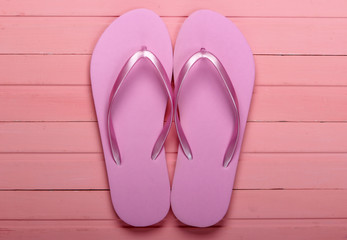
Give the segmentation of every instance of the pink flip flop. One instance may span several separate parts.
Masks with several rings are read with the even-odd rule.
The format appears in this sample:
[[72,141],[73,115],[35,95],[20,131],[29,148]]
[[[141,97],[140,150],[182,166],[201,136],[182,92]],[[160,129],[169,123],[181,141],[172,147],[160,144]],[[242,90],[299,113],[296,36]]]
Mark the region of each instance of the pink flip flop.
[[[231,21],[217,13],[207,10],[194,12],[184,23],[177,38],[174,54],[175,104],[175,123],[180,143],[171,195],[171,205],[174,213],[181,222],[191,226],[204,227],[214,225],[224,217],[228,209],[230,200],[248,114],[254,84],[255,70],[253,56],[250,48],[242,34]],[[177,108],[179,108],[179,118]]]
[[170,206],[170,186],[164,150],[162,149],[170,128],[173,115],[172,109],[168,121],[163,125],[165,112],[168,100],[173,110],[172,92],[169,78],[172,74],[172,46],[167,29],[161,18],[151,11],[143,9],[139,9],[128,12],[117,19],[104,31],[93,52],[91,63],[91,76],[92,88],[99,128],[107,170],[111,196],[114,208],[119,217],[125,222],[134,226],[146,226],[154,224],[162,220],[166,215]]

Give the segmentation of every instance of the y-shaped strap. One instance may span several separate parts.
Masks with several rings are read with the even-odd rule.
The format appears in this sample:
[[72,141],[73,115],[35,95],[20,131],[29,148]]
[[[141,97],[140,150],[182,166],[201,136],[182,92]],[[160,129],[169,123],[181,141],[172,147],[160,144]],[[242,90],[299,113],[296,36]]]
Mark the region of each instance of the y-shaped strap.
[[202,49],[189,58],[182,68],[179,74],[175,88],[175,96],[176,96],[174,108],[175,110],[174,114],[175,122],[177,133],[181,147],[184,153],[189,160],[193,159],[192,152],[188,142],[181,125],[178,115],[178,101],[182,85],[182,84],[191,68],[195,65],[195,63],[202,59],[208,59],[213,65],[216,68],[222,79],[229,95],[234,119],[233,132],[228,146],[225,153],[223,162],[223,166],[227,167],[231,161],[235,152],[236,147],[238,142],[239,135],[240,121],[238,107],[238,103],[237,96],[232,83],[225,69],[221,63],[216,56],[202,48]]
[[150,61],[155,68],[157,70],[164,85],[169,99],[170,105],[170,115],[169,120],[165,123],[163,128],[153,148],[151,156],[153,160],[157,158],[163,147],[166,139],[168,135],[171,125],[173,117],[173,95],[171,85],[169,79],[165,70],[163,66],[157,57],[144,46],[142,49],[131,56],[127,61],[121,70],[114,84],[110,94],[109,101],[108,111],[107,116],[107,121],[109,142],[112,153],[113,158],[117,165],[121,165],[121,158],[119,148],[116,139],[114,128],[112,122],[112,108],[122,83],[126,78],[128,74],[133,68],[138,61],[143,58],[150,60]]

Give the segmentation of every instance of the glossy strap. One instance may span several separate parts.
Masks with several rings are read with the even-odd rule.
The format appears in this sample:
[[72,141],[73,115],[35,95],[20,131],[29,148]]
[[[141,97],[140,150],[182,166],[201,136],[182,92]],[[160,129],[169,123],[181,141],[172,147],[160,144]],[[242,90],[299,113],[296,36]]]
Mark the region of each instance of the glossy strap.
[[176,96],[174,108],[174,116],[177,133],[179,139],[180,145],[186,157],[191,160],[193,157],[191,149],[188,142],[181,125],[178,115],[178,101],[183,82],[191,68],[195,65],[195,63],[202,59],[206,59],[210,61],[217,70],[221,77],[223,81],[229,96],[234,119],[233,124],[233,132],[228,146],[225,153],[223,162],[223,166],[227,167],[231,161],[235,152],[236,147],[238,143],[240,125],[240,121],[238,107],[238,101],[236,93],[230,78],[222,64],[216,56],[202,48],[202,49],[189,58],[182,68],[179,74],[175,88],[175,96]]
[[123,82],[126,78],[129,73],[135,65],[139,60],[144,58],[149,60],[158,72],[162,81],[161,81],[164,85],[169,99],[170,105],[170,116],[168,120],[165,124],[157,140],[154,145],[151,156],[153,160],[157,158],[163,147],[166,139],[168,135],[171,125],[173,117],[173,95],[171,85],[169,79],[165,70],[163,66],[157,57],[144,46],[140,51],[138,51],[129,58],[121,70],[112,88],[109,99],[109,103],[107,117],[107,122],[109,143],[111,150],[113,158],[117,165],[121,165],[121,158],[119,148],[117,142],[112,119],[112,107],[115,102],[116,96]]

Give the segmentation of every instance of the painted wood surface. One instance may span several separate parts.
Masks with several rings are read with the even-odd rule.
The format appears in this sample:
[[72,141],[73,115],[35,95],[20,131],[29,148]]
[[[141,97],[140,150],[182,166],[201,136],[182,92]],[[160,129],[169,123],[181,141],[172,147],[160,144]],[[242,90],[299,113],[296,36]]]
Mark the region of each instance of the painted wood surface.
[[[250,190],[255,189],[286,189],[290,190],[297,189],[347,189],[347,181],[345,181],[347,168],[347,153],[246,153],[241,154],[234,190],[235,189],[246,189]],[[13,189],[20,190],[57,190],[68,189],[87,190],[91,189],[96,190],[101,189],[105,190],[109,189],[107,179],[106,171],[102,153],[77,153],[73,154],[37,153],[20,153],[12,154],[0,154],[0,190],[9,190]],[[170,181],[173,177],[176,159],[176,153],[167,153],[166,156]]]
[[215,239],[277,239],[279,235],[284,240],[307,240],[314,239],[318,240],[335,239],[341,239],[345,238],[347,220],[343,219],[270,219],[265,220],[261,219],[228,219],[224,220],[215,228],[200,229],[198,228],[188,228],[181,225],[177,220],[165,219],[165,228],[163,224],[147,228],[130,229],[117,220],[76,220],[62,221],[58,220],[42,221],[2,221],[2,229],[0,236],[5,239],[27,239],[46,240],[48,235],[51,239],[83,239],[88,240],[103,239],[107,240],[112,239],[138,239],[161,240],[165,235],[165,239],[173,240],[180,239],[204,240]]
[[[347,201],[347,190],[235,190],[233,193],[233,199],[228,212],[225,217],[227,219],[270,219],[325,218],[347,218],[347,208],[344,206]],[[119,219],[114,211],[111,203],[109,191],[102,190],[94,191],[77,191],[79,190],[67,191],[0,191],[0,203],[3,209],[0,214],[1,219],[11,219],[15,220],[24,219],[59,219],[63,220],[98,219],[102,220],[109,219]]]
[[[342,153],[346,152],[347,146],[346,135],[347,137],[347,124],[344,122],[327,122],[323,123],[301,122],[249,122],[247,126],[242,146],[242,152],[297,152],[306,153],[319,152],[324,153],[329,152],[333,153],[338,152]],[[34,152],[55,153],[61,152],[66,153],[94,153],[102,151],[97,124],[96,122],[0,122],[0,153],[12,153],[25,152],[30,153]],[[174,125],[170,131],[165,147],[167,152],[177,152],[178,141]]]
[[[338,122],[347,120],[347,111],[345,111],[347,104],[347,87],[335,86],[324,87],[310,86],[255,86],[253,96],[253,103],[251,107],[248,120],[249,122],[270,121],[298,121],[302,122],[323,121],[327,121]],[[91,121],[96,121],[92,92],[90,86],[41,86],[14,86],[0,86],[0,107],[2,114],[0,117],[0,121]]]
[[[347,75],[347,2],[343,0],[262,0],[218,0],[214,1],[176,0],[127,0],[68,0],[0,0],[0,239],[181,239],[283,239],[308,240],[345,239],[347,235]],[[114,19],[126,11],[141,7],[149,8],[157,12],[165,22],[174,43],[181,24],[189,14],[198,9],[205,8],[215,10],[229,17],[240,29],[247,39],[253,51],[256,65],[256,83],[230,209],[225,219],[212,228],[200,229],[183,226],[170,212],[165,220],[153,227],[137,229],[127,226],[118,219],[111,206],[105,168],[91,93],[89,74],[90,55],[99,36]],[[173,176],[178,145],[177,138],[173,128],[166,144],[166,155],[170,180]]]
[[[251,47],[254,54],[270,54],[343,55],[347,54],[347,18],[277,18],[251,17],[249,18],[230,18],[244,34]],[[1,28],[0,29],[0,54],[90,54],[94,47],[99,36],[116,17],[63,17],[40,17],[0,17]],[[180,27],[185,19],[185,17],[162,17],[169,31],[173,45]],[[12,41],[15,36],[16,41]]]
[[147,8],[151,9],[161,16],[187,16],[196,10],[207,8],[219,12],[227,16],[276,16],[281,17],[285,16],[294,17],[346,17],[347,13],[345,10],[347,6],[346,1],[342,0],[318,0],[314,1],[308,0],[294,0],[290,1],[284,0],[263,0],[260,2],[256,0],[236,0],[232,1],[218,0],[213,1],[205,0],[195,1],[177,0],[174,2],[158,0],[129,0],[125,3],[121,0],[59,0],[49,0],[49,2],[42,0],[34,0],[29,2],[25,0],[10,1],[6,0],[0,0],[0,15],[7,16],[89,16],[118,16],[127,11],[137,8]]
[[[264,85],[295,86],[347,86],[347,56],[303,56],[261,55],[255,55],[256,73],[255,85]],[[0,85],[90,85],[89,71],[90,55],[0,55]]]

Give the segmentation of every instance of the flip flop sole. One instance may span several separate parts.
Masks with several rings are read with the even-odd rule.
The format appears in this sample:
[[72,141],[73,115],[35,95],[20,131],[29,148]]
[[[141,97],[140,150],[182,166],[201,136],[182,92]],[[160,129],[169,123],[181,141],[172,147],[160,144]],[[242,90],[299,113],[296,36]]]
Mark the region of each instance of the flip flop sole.
[[101,139],[107,171],[112,201],[115,211],[122,220],[133,226],[147,226],[157,223],[165,217],[170,207],[170,186],[164,150],[163,149],[155,161],[151,159],[151,153],[154,145],[162,129],[167,101],[167,96],[160,78],[156,70],[148,60],[144,59],[139,60],[121,85],[115,104],[112,109],[113,124],[121,157],[121,164],[117,165],[113,159],[108,139],[107,114],[110,93],[118,74],[130,56],[145,46],[156,55],[164,67],[170,78],[172,74],[172,45],[167,29],[161,18],[151,11],[143,9],[137,9],[129,12],[116,19],[104,32],[100,38],[93,52],[91,63],[91,83]]
[[253,56],[250,48],[242,34],[231,21],[217,13],[207,10],[201,10],[192,14],[184,23],[177,37],[174,54],[174,76],[175,82],[184,63],[195,53],[203,48],[215,55],[225,67],[234,87],[239,101],[240,129],[239,141],[233,158],[228,167],[223,167],[223,159],[233,131],[233,112],[230,106],[230,100],[220,75],[213,65],[207,60],[201,60],[194,65],[188,74],[183,85],[178,103],[181,123],[192,151],[193,159],[189,161],[179,147],[171,197],[171,203],[173,211],[177,218],[185,224],[200,227],[212,226],[224,217],[228,209],[235,177],[242,141],[246,125],[254,83],[255,71]]

